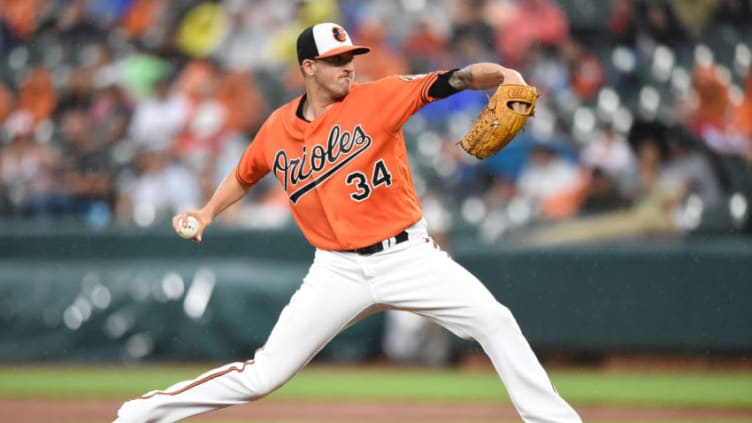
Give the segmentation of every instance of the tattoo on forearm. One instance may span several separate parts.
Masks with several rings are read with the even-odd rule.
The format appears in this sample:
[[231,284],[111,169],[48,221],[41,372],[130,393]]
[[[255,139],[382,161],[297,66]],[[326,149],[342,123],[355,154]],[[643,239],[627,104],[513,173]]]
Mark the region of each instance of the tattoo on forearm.
[[467,66],[463,68],[454,72],[449,79],[449,84],[454,88],[458,90],[462,90],[468,88],[472,80],[472,75],[471,66]]

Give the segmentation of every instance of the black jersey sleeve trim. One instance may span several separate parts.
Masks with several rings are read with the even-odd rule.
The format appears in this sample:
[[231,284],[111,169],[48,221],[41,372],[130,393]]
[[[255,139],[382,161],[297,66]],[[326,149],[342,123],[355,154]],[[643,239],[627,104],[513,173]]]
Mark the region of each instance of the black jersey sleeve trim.
[[461,91],[453,87],[449,84],[449,77],[460,68],[456,68],[444,73],[438,75],[436,79],[431,86],[428,91],[428,95],[433,98],[439,99],[448,97]]

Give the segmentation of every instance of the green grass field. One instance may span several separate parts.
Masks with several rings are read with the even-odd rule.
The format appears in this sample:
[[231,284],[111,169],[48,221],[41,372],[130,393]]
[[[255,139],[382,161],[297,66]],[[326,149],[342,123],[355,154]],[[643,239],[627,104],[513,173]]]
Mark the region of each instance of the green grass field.
[[[488,371],[433,370],[405,368],[311,366],[301,372],[280,390],[271,395],[269,399],[315,401],[334,398],[356,400],[451,402],[498,402],[500,397],[507,401],[507,396],[495,373]],[[614,404],[644,406],[682,406],[687,407],[752,409],[752,373],[697,371],[657,371],[635,372],[631,371],[557,370],[550,373],[559,392],[571,402],[581,404]],[[74,397],[99,398],[124,398],[153,389],[166,387],[177,381],[193,378],[212,366],[154,366],[132,367],[42,366],[22,365],[17,367],[0,366],[0,396],[5,398]]]
[[[509,401],[502,385],[494,372],[481,370],[437,370],[383,367],[338,367],[313,365],[305,369],[286,385],[263,401],[362,401],[429,403],[463,403],[496,404]],[[643,371],[553,370],[550,374],[560,393],[575,406],[675,407],[720,410],[752,410],[752,372],[692,371]],[[110,367],[27,365],[11,366],[0,366],[0,398],[78,398],[125,399],[150,390],[164,388],[178,381],[193,378],[212,366],[162,366]],[[727,421],[738,423],[743,420],[736,419]]]

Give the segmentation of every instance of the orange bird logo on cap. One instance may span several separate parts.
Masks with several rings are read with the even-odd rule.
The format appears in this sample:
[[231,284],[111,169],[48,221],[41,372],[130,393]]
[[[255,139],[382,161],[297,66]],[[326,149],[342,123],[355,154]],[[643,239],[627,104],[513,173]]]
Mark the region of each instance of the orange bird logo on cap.
[[336,26],[332,28],[333,37],[338,41],[341,42],[345,42],[347,38],[346,34],[343,28]]

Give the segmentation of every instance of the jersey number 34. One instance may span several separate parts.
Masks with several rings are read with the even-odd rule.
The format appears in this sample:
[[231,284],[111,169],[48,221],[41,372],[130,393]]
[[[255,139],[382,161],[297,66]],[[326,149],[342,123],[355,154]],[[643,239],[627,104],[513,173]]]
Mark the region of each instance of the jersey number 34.
[[382,158],[374,164],[372,175],[370,179],[370,183],[366,174],[360,171],[355,171],[348,174],[345,179],[346,185],[354,185],[357,190],[349,195],[354,201],[361,202],[369,198],[373,190],[382,185],[391,186],[392,182],[392,176]]

